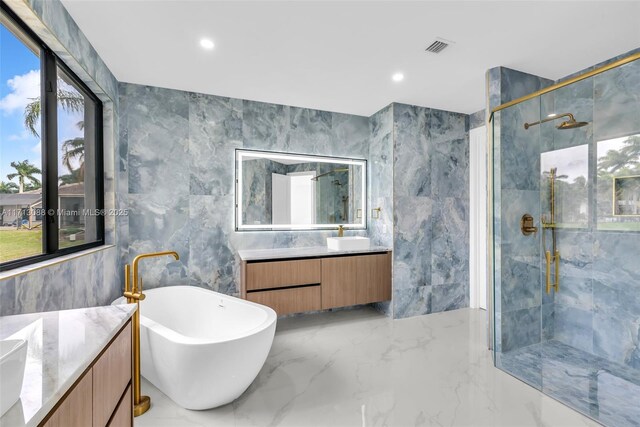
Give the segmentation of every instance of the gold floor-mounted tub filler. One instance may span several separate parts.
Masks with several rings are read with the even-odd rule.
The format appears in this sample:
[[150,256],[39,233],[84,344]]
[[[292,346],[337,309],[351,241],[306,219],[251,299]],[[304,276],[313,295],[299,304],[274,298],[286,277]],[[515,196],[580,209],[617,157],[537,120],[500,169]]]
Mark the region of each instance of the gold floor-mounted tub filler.
[[150,397],[141,395],[140,353],[140,301],[144,300],[145,296],[142,291],[142,280],[138,276],[138,265],[140,260],[144,258],[167,256],[173,256],[176,260],[180,260],[177,252],[173,251],[165,251],[163,252],[149,253],[136,256],[133,261],[133,277],[131,281],[130,264],[125,265],[125,286],[124,295],[128,303],[137,303],[138,307],[133,316],[133,335],[132,339],[134,360],[133,372],[134,390],[134,416],[139,416],[146,412],[150,407]]

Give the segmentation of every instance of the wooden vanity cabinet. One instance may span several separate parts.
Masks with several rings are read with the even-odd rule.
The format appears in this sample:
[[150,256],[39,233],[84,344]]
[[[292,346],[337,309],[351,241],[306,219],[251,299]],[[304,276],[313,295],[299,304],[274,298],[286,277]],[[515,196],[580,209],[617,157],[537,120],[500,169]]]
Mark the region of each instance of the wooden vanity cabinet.
[[356,304],[365,304],[391,300],[392,295],[391,290],[392,272],[391,267],[392,262],[390,253],[354,257],[356,260]]
[[390,253],[380,254],[364,255],[328,258],[322,260],[322,308],[326,309],[391,300],[391,262]]
[[129,321],[90,366],[75,384],[57,404],[40,425],[46,427],[133,427],[132,374],[132,325]]
[[248,300],[272,307],[279,315],[387,301],[391,299],[391,252],[330,256],[308,259],[243,261],[241,271],[241,296]]
[[322,309],[327,309],[355,305],[357,304],[356,292],[357,268],[356,256],[347,256],[343,257],[327,258],[322,260]]

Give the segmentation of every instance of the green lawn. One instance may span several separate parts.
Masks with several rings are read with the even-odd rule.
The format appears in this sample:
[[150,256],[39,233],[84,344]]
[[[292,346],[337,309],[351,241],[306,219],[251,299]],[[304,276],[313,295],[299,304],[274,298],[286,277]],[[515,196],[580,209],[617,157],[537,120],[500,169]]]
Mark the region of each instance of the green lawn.
[[37,255],[42,253],[42,229],[32,230],[17,230],[12,227],[2,227],[0,230],[0,262],[4,262],[26,257]]
[[[25,229],[17,230],[12,227],[0,227],[0,263],[15,260],[21,258],[42,254],[42,229],[29,230]],[[59,242],[61,248],[82,244],[84,241],[80,239],[72,242],[64,239]]]

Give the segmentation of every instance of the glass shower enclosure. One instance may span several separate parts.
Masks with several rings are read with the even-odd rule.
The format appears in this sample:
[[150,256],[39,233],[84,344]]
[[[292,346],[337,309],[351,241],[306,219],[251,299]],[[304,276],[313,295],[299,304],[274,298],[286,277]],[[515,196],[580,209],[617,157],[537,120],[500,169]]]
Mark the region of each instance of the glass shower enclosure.
[[636,58],[584,78],[579,78],[494,110],[491,124],[493,136],[493,347],[496,366],[559,401],[608,426],[636,426],[640,424],[640,59]]

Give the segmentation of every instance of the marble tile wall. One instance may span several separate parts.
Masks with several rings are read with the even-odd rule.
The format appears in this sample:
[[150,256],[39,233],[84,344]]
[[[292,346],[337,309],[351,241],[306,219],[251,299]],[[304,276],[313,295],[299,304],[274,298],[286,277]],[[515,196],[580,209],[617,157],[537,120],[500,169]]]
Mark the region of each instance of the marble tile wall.
[[[527,212],[535,218],[540,218],[540,129],[524,130],[524,122],[540,120],[540,99],[535,98],[494,114],[494,196],[495,270],[495,277],[496,350],[505,352],[540,342],[544,334],[550,334],[553,323],[549,321],[554,317],[552,301],[543,294],[541,275],[541,252],[539,236],[524,236],[520,231],[520,217]],[[489,84],[489,109],[552,84],[551,80],[503,67],[488,70]]]
[[[41,269],[0,280],[0,315],[19,314],[40,311],[56,310],[109,304],[120,294],[122,279],[116,246],[126,248],[125,231],[119,227],[124,217],[107,216],[105,220],[105,237],[107,244],[114,246]],[[4,1],[102,100],[104,113],[104,146],[105,208],[127,208],[117,194],[122,185],[122,175],[118,173],[119,154],[115,151],[119,147],[118,98],[117,81],[59,0],[9,0]]]
[[[591,206],[589,219],[582,229],[577,231],[560,231],[559,236],[560,248],[563,259],[561,266],[563,286],[555,301],[555,339],[564,343],[612,361],[640,369],[640,286],[638,286],[640,255],[634,248],[640,247],[640,234],[633,231],[607,231],[599,229],[601,209],[595,210],[597,175],[594,170],[597,164],[597,141],[640,133],[640,102],[635,95],[640,89],[640,61],[634,62],[571,85],[555,92],[555,103],[558,108],[574,112],[579,120],[589,121],[590,125],[580,128],[571,137],[554,132],[553,149],[589,143],[589,198]],[[610,199],[604,202],[610,212]]]
[[394,269],[393,309],[394,317],[399,318],[463,308],[469,306],[469,166],[468,115],[402,104],[393,104],[393,183]]
[[[234,232],[234,166],[236,148],[246,148],[363,158],[369,157],[369,119],[364,117],[270,104],[129,84],[120,84],[120,115],[121,135],[125,135],[129,181],[128,189],[129,217],[129,246],[124,257],[130,259],[138,253],[168,249],[176,250],[181,256],[180,261],[169,262],[165,259],[150,259],[142,266],[147,288],[183,284],[196,285],[232,295],[238,293],[239,263],[236,254],[241,249],[324,245],[326,237],[336,234],[326,231],[294,232]],[[365,234],[361,231],[346,234]]]
[[116,284],[117,252],[115,248],[111,247],[97,252],[0,281],[0,316],[106,305],[120,296],[120,286]]
[[368,193],[370,198],[369,213],[375,208],[380,208],[378,219],[371,218],[369,222],[369,232],[374,244],[389,247],[393,247],[393,188],[394,154],[393,131],[393,105],[391,104],[370,117],[369,123],[370,131],[370,141],[368,157],[369,173]]
[[394,247],[394,306],[381,305],[381,309],[400,317],[468,307],[468,119],[466,115],[398,104],[393,104],[369,118],[121,83],[120,92],[122,141],[127,143],[129,179],[129,259],[137,253],[167,249],[177,250],[182,256],[179,262],[159,259],[149,260],[145,267],[146,287],[186,284],[196,285],[231,294],[237,294],[239,261],[235,256],[239,249],[322,245],[331,232],[234,232],[234,171],[232,167],[235,147],[364,158],[369,159],[369,208],[381,207],[379,219],[372,219],[369,209],[369,233],[375,244]]
[[484,109],[479,111],[478,111],[469,115],[469,129],[474,129],[480,127],[485,126],[486,122],[486,110]]

